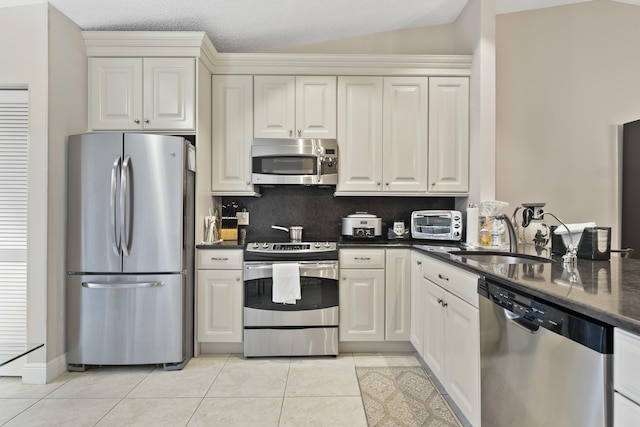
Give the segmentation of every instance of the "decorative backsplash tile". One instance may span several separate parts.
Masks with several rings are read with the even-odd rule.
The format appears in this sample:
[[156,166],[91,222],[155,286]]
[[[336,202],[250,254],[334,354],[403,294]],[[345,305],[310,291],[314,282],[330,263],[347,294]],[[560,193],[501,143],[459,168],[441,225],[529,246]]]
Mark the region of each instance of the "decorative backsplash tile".
[[225,204],[236,201],[240,209],[245,208],[250,214],[250,224],[247,228],[247,241],[289,241],[287,232],[271,229],[272,225],[304,227],[303,234],[303,241],[337,241],[341,234],[341,218],[356,212],[367,212],[382,218],[384,236],[395,220],[402,220],[409,227],[411,211],[425,209],[454,209],[455,199],[451,197],[390,197],[386,196],[374,197],[333,197],[335,188],[329,188],[294,186],[279,186],[275,187],[263,187],[261,191],[262,197],[223,197],[221,201]]

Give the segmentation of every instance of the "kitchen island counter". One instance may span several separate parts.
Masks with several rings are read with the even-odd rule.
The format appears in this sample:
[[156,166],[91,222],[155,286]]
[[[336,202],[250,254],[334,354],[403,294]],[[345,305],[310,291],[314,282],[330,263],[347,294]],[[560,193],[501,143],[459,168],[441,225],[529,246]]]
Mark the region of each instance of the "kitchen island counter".
[[604,261],[594,261],[578,258],[576,267],[572,269],[565,268],[562,264],[560,256],[552,256],[554,262],[537,264],[491,264],[465,259],[453,253],[428,250],[414,244],[414,248],[429,255],[491,279],[549,302],[614,326],[640,334],[640,260],[625,258],[612,254],[611,259]]

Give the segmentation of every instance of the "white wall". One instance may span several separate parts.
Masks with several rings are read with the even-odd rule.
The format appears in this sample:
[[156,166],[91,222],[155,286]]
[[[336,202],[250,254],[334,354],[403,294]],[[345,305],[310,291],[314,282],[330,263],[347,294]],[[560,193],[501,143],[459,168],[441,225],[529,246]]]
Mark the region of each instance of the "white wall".
[[48,36],[49,77],[48,92],[48,122],[49,126],[48,149],[48,176],[47,271],[47,310],[49,314],[47,322],[47,361],[56,360],[66,353],[65,335],[66,305],[66,207],[67,135],[87,132],[87,64],[84,41],[78,26],[54,8],[50,6],[48,20],[49,27]]
[[58,375],[65,362],[59,362],[65,353],[64,310],[64,278],[66,267],[65,251],[66,159],[66,134],[83,131],[86,121],[86,62],[80,30],[70,21],[45,3],[24,6],[0,8],[0,86],[7,84],[27,84],[29,91],[29,175],[28,232],[28,341],[45,343],[45,351],[38,351],[29,356],[23,379],[28,382],[45,382]]
[[547,202],[547,208],[566,222],[596,221],[600,226],[613,226],[612,244],[617,247],[618,221],[617,190],[618,180],[617,125],[640,119],[640,7],[609,1],[594,1],[585,3],[498,16],[496,20],[497,90],[497,198],[516,206],[523,202]]
[[[43,4],[0,9],[0,85],[9,84],[27,84],[29,91],[29,174],[28,229],[28,282],[27,286],[28,310],[28,341],[33,342],[46,342],[47,307],[46,303],[47,285],[47,248],[46,244],[47,224],[46,212],[47,208],[47,139],[47,7]],[[30,362],[43,363],[47,360],[44,352],[38,351],[28,358]]]
[[458,54],[470,54],[470,51],[457,51],[454,42],[453,25],[440,25],[435,26],[401,30],[374,34],[295,47],[273,51],[280,53],[324,53],[343,54],[347,53],[370,54],[441,54],[445,55]]

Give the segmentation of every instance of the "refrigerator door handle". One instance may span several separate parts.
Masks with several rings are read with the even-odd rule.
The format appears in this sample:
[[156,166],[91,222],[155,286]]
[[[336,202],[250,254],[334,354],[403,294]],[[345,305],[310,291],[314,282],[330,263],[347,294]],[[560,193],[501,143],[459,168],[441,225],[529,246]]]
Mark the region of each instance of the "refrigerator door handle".
[[128,179],[130,163],[130,156],[126,156],[122,165],[121,176],[121,185],[120,202],[121,214],[120,218],[121,234],[122,241],[121,246],[125,256],[130,256],[130,242],[129,240],[130,232],[128,225],[127,214],[128,184]]
[[126,289],[147,288],[162,287],[166,284],[162,280],[157,282],[144,282],[122,283],[108,283],[86,282],[82,282],[82,287],[93,289]]
[[122,158],[119,155],[113,162],[111,173],[111,187],[110,208],[113,231],[113,239],[112,246],[114,253],[118,256],[120,256],[122,251],[120,235],[117,222],[117,184],[118,174],[120,170]]

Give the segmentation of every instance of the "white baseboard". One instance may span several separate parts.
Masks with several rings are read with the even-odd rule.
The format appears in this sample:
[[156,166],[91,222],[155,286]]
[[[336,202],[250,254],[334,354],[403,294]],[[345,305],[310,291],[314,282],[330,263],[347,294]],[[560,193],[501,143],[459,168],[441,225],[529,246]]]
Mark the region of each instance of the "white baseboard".
[[45,384],[50,382],[67,371],[66,353],[46,363],[26,363],[23,368],[22,379],[23,384]]

